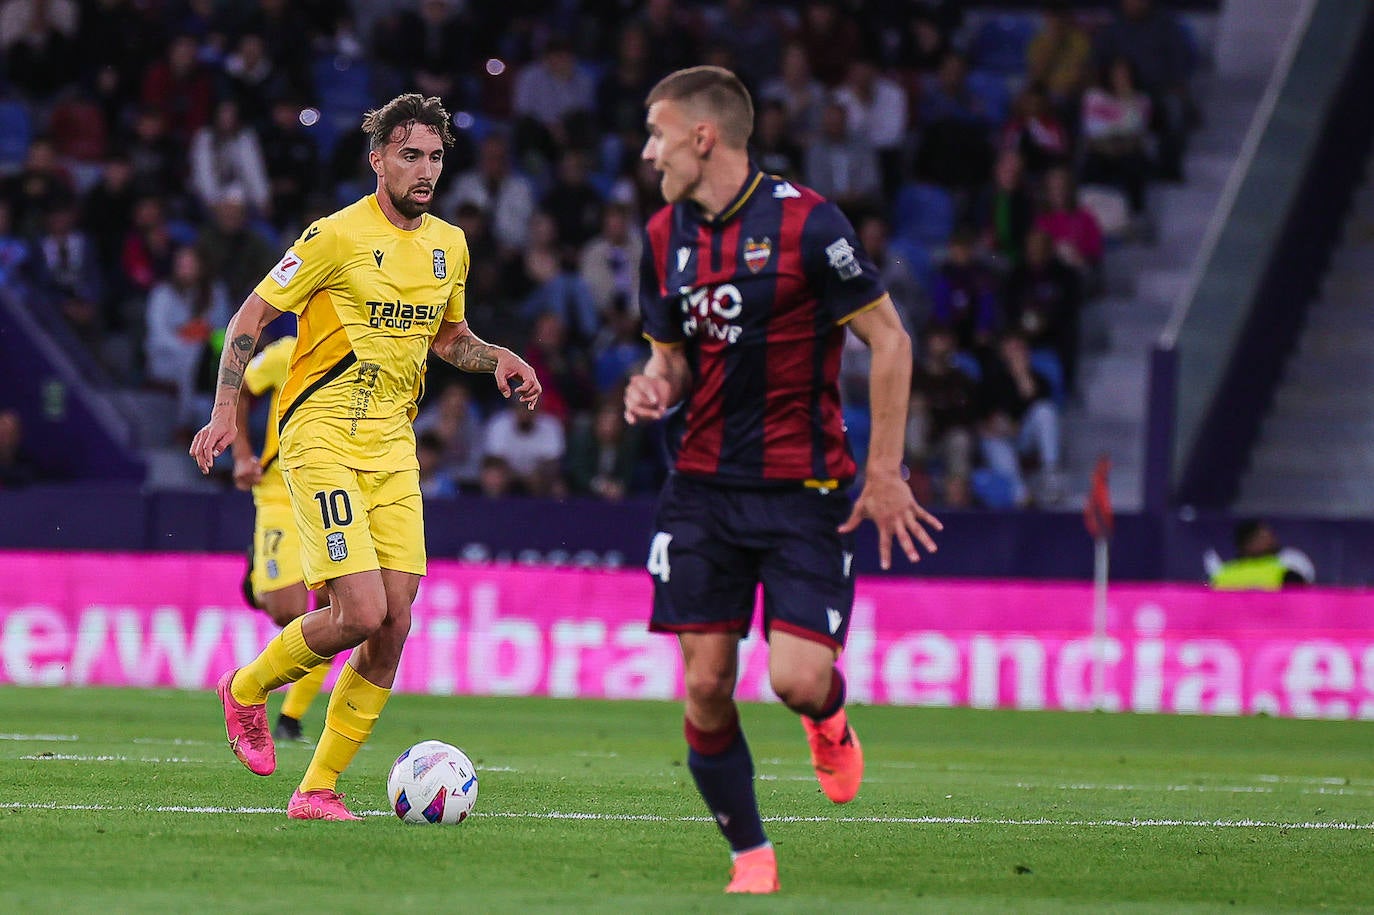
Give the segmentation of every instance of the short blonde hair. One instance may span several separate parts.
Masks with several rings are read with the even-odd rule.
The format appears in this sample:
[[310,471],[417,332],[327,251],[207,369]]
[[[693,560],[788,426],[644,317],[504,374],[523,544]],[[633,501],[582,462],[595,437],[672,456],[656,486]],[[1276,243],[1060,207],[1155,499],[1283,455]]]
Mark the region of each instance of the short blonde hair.
[[753,130],[754,110],[750,94],[740,79],[730,70],[715,66],[698,66],[676,71],[666,76],[655,85],[646,98],[646,108],[658,101],[669,100],[698,106],[718,122],[721,137],[728,146],[742,149],[746,147]]

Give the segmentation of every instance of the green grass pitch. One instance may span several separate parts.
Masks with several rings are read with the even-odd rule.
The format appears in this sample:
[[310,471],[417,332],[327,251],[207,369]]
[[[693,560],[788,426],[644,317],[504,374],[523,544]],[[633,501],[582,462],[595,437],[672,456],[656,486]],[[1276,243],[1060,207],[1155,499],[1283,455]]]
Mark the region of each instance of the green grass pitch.
[[[399,751],[423,738],[461,744],[477,762],[481,781],[476,814],[459,827],[413,827],[381,813],[354,824],[288,822],[283,808],[308,758],[308,746],[283,746],[275,776],[255,778],[231,758],[212,692],[0,688],[0,912],[361,912],[452,911],[1179,912],[1374,911],[1374,763],[1370,723],[867,707],[851,710],[868,755],[868,778],[856,802],[837,808],[818,793],[797,719],[778,705],[748,705],[741,712],[758,768],[760,801],[779,855],[783,893],[771,898],[726,898],[727,850],[702,808],[683,762],[680,707],[665,703],[396,696],[341,786],[356,811],[382,811],[386,770]],[[317,732],[324,705],[318,702],[306,724]]]

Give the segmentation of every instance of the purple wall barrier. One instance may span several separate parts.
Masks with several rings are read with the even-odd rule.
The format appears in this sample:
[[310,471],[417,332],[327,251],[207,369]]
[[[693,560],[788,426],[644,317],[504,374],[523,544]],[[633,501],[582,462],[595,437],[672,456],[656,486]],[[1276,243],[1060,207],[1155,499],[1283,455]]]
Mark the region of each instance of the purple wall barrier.
[[[1313,589],[1274,594],[1222,594],[1194,586],[1122,585],[1111,590],[1104,707],[1130,711],[1374,718],[1374,592]],[[208,689],[220,671],[250,659],[275,630],[265,617],[240,605],[241,559],[221,555],[0,553],[0,683],[32,685],[124,685]],[[665,699],[680,695],[679,661],[674,639],[645,631],[651,583],[642,570],[586,571],[475,565],[434,562],[416,603],[415,624],[396,685],[406,692]],[[1089,709],[1094,642],[1089,632],[1091,587],[1079,583],[961,582],[862,577],[845,665],[852,700],[866,703],[1062,709]],[[766,646],[754,635],[743,644],[740,696],[768,701]]]

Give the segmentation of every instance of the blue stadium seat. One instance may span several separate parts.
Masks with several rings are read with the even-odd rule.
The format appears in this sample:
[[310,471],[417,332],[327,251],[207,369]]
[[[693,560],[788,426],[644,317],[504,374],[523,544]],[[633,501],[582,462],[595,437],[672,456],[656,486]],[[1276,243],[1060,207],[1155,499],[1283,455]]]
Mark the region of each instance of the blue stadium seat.
[[1035,18],[1027,15],[1001,14],[986,21],[976,32],[970,47],[970,56],[973,67],[1007,76],[1023,74],[1026,68],[1027,49],[1039,26]]
[[981,382],[983,375],[982,365],[973,353],[961,350],[956,352],[952,357],[953,365],[975,382]]
[[330,53],[316,54],[312,63],[312,72],[317,96],[321,109],[357,111],[360,117],[362,112],[373,107],[373,99],[371,67],[368,62]]
[[967,76],[967,87],[972,96],[981,102],[985,112],[984,117],[990,125],[996,127],[1005,123],[1009,115],[1011,106],[1011,95],[1007,76],[998,72],[986,70],[973,70]]
[[1016,507],[1013,481],[989,468],[977,468],[971,474],[970,487],[977,502],[985,508],[999,510],[1011,509]]
[[894,205],[892,217],[893,236],[918,242],[927,245],[939,245],[946,241],[953,230],[955,219],[955,204],[952,196],[947,190],[934,184],[911,183],[899,189]]
[[1050,386],[1052,398],[1058,407],[1063,407],[1066,397],[1064,371],[1057,352],[1051,349],[1042,348],[1033,350],[1030,355],[1031,368],[1043,375]]
[[14,100],[0,101],[0,171],[14,171],[23,165],[33,133],[33,121],[28,108],[24,103]]
[[890,253],[905,263],[928,295],[933,287],[933,281],[937,270],[930,248],[919,240],[905,236],[895,236],[889,242]]

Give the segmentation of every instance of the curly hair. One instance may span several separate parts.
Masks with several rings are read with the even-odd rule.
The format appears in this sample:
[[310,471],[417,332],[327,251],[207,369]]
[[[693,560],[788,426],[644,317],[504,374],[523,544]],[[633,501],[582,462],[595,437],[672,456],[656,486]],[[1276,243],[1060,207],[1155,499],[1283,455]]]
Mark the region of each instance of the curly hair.
[[361,125],[363,132],[369,135],[371,150],[379,150],[385,147],[398,127],[404,130],[404,137],[408,137],[416,124],[428,126],[434,129],[446,148],[453,146],[454,138],[450,128],[451,118],[439,97],[425,97],[418,93],[405,93],[394,98],[379,108],[367,111],[364,116]]

